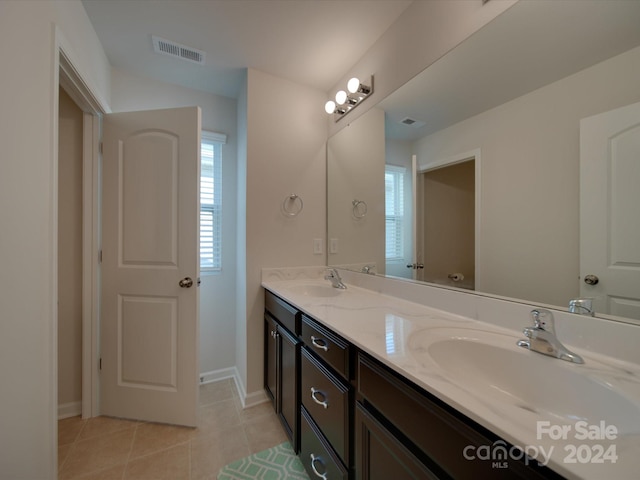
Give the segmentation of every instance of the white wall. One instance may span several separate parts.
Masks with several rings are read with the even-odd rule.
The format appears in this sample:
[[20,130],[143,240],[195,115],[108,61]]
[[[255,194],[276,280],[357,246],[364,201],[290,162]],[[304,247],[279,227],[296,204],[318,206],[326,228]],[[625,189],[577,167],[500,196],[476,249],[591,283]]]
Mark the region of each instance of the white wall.
[[114,112],[198,106],[202,109],[202,129],[227,134],[227,142],[222,148],[223,166],[223,207],[222,270],[220,274],[201,274],[200,299],[200,373],[208,373],[235,367],[235,303],[228,300],[236,296],[236,225],[237,211],[236,207],[237,167],[237,139],[236,100],[136,76],[114,68],[112,72],[112,97],[111,105]]
[[57,187],[57,138],[54,134],[57,121],[57,78],[54,27],[56,23],[73,50],[72,55],[85,79],[102,99],[109,100],[109,65],[95,33],[79,1],[33,1],[29,2],[0,2],[0,62],[2,66],[2,88],[0,92],[0,143],[2,150],[0,169],[0,251],[2,267],[0,271],[0,388],[0,471],[3,478],[32,480],[56,478],[57,394],[57,308],[57,219],[56,215]]
[[422,139],[414,144],[420,166],[479,148],[482,152],[481,182],[482,188],[479,266],[482,277],[477,290],[556,305],[567,305],[569,299],[579,295],[579,120],[588,116],[640,101],[640,46],[630,51]]
[[[246,387],[248,395],[256,394],[263,395],[263,325],[264,293],[261,287],[261,268],[268,267],[310,265],[325,265],[325,255],[313,255],[313,239],[326,237],[326,143],[327,133],[326,114],[323,109],[325,93],[249,68],[247,86],[246,244],[246,326],[242,326],[238,336],[246,338],[242,345],[247,351],[237,353],[246,358]],[[282,201],[293,192],[303,199],[304,209],[298,216],[291,218],[281,214]]]
[[247,116],[248,76],[245,72],[237,103],[238,160],[237,194],[237,253],[236,296],[235,300],[236,308],[236,336],[235,340],[236,350],[236,366],[240,379],[240,385],[243,390],[241,397],[244,399],[246,393],[247,377],[247,287],[246,283],[247,273],[247,262],[246,258],[247,246],[247,166],[248,162],[247,155],[247,143],[248,133]]
[[[360,106],[348,114],[349,121],[352,122],[387,96],[494,18],[514,4],[518,0],[493,0],[483,5],[481,1],[441,1],[416,1],[407,8],[398,19],[345,75],[328,94],[325,101],[335,95],[336,91],[344,89],[349,78],[356,76],[362,79],[375,75],[374,93]],[[345,127],[345,123],[328,120],[330,135]]]

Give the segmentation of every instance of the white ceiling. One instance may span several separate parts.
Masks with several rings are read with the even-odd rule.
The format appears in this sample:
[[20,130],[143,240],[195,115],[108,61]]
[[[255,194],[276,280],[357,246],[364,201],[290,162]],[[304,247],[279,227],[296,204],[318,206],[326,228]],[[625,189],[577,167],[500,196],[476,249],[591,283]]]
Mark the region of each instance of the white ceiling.
[[[249,67],[328,92],[367,51],[409,5],[413,0],[83,0],[83,4],[112,66],[135,74],[229,97],[236,97],[244,69]],[[203,66],[153,52],[152,35],[205,51],[207,63]]]

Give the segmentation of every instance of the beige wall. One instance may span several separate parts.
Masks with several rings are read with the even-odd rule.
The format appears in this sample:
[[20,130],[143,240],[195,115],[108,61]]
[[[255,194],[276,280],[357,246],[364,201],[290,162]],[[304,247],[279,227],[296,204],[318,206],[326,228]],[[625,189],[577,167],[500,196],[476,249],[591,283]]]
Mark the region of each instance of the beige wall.
[[222,242],[223,260],[222,271],[218,274],[201,275],[200,298],[200,374],[215,372],[235,367],[236,361],[235,346],[236,324],[236,303],[228,300],[236,297],[236,267],[237,171],[237,149],[238,145],[237,124],[237,102],[233,99],[136,76],[117,69],[113,69],[111,82],[112,86],[112,96],[111,107],[114,112],[184,107],[198,105],[202,112],[202,129],[227,134],[227,143],[222,147],[223,167],[223,237]]
[[[326,151],[325,144],[327,136],[326,115],[323,109],[325,93],[249,68],[247,83],[246,202],[246,326],[240,321],[240,349],[247,349],[237,353],[243,358],[237,362],[242,375],[246,377],[247,395],[263,393],[263,322],[264,294],[261,286],[261,268],[309,265],[325,265],[325,255],[313,255],[313,239],[326,237]],[[304,210],[297,217],[287,217],[280,211],[283,200],[292,193],[299,195],[304,201]]]
[[630,51],[422,139],[415,144],[419,163],[425,167],[429,162],[453,157],[477,148],[481,148],[481,218],[479,266],[482,277],[478,279],[477,289],[506,296],[562,306],[579,293],[579,120],[588,116],[640,101],[640,47]]
[[0,92],[0,144],[3,148],[0,166],[0,252],[2,264],[0,271],[0,385],[1,424],[0,435],[0,471],[4,478],[32,480],[56,478],[57,394],[57,289],[57,219],[56,215],[57,189],[57,100],[58,92],[55,67],[54,24],[58,27],[71,46],[80,71],[87,74],[87,81],[101,98],[109,100],[108,62],[80,1],[39,1],[25,2],[3,1],[0,5],[0,62],[2,66],[2,88]]
[[79,411],[82,396],[82,214],[83,113],[64,90],[60,89],[59,106],[58,195],[58,401],[59,407],[67,405],[69,410]]
[[[475,272],[475,162],[468,161],[423,173],[419,177],[422,183],[421,207],[417,210],[422,213],[419,221],[421,225],[420,234],[421,241],[418,246],[418,260],[423,259],[424,269],[418,272],[420,280],[440,284],[462,287],[473,288]],[[454,283],[447,276],[454,273],[463,273],[464,282]]]

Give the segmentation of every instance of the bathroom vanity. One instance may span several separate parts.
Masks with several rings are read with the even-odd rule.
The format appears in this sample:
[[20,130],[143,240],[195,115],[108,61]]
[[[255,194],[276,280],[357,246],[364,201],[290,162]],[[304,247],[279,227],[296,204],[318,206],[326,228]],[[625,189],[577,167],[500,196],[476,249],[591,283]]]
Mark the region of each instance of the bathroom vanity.
[[[472,318],[488,306],[471,305],[453,290],[427,291],[425,286],[402,284],[403,292],[397,291],[393,280],[346,273],[347,290],[334,289],[322,277],[323,269],[264,269],[263,278],[265,293],[265,386],[286,431],[311,478],[336,479],[445,478],[633,478],[640,469],[640,406],[640,386],[637,363],[580,350],[586,365],[575,365],[518,347],[519,330],[528,324],[526,313],[510,328]],[[588,427],[610,427],[617,431],[610,439],[578,438],[578,418]],[[493,314],[499,317],[495,299],[474,299],[489,303]],[[568,429],[565,438],[556,438],[554,427]],[[526,307],[503,305],[509,314]],[[458,308],[441,309],[447,301]],[[544,377],[547,368],[554,372],[547,381]],[[450,313],[465,308],[469,314]],[[535,372],[522,370],[531,366],[539,369]]]

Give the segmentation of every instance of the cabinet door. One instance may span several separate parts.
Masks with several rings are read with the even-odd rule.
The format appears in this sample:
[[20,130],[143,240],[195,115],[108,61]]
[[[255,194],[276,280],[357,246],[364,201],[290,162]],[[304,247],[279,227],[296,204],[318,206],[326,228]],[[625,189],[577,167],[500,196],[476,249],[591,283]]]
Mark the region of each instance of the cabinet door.
[[301,342],[282,326],[278,325],[277,332],[280,346],[279,367],[278,371],[279,375],[280,410],[279,411],[282,422],[291,440],[294,451],[298,452],[299,422],[299,376],[300,348]]
[[355,467],[357,480],[372,480],[437,479],[438,477],[429,470],[373,417],[366,410],[360,403],[356,403],[355,422],[356,452],[356,463]]
[[272,402],[276,411],[279,412],[277,385],[278,360],[279,342],[276,323],[270,315],[266,314],[264,318],[265,320],[264,325],[265,329],[264,336],[264,346],[265,358],[264,363],[265,373],[264,371],[265,390]]

